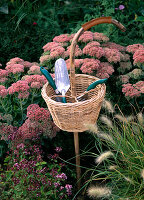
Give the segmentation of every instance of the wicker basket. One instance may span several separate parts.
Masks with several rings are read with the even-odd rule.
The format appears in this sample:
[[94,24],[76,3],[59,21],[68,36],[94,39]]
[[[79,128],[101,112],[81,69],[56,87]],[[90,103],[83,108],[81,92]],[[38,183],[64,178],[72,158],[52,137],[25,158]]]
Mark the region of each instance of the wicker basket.
[[47,83],[43,86],[42,91],[42,96],[47,104],[49,110],[51,114],[55,124],[61,129],[65,131],[72,132],[82,132],[86,130],[85,124],[89,123],[91,124],[95,124],[97,120],[101,107],[101,105],[105,95],[106,88],[105,84],[99,84],[96,88],[91,90],[87,92],[87,99],[83,101],[78,102],[75,97],[82,95],[90,84],[95,81],[99,79],[97,77],[81,74],[75,74],[74,58],[75,50],[76,45],[79,38],[83,33],[91,27],[97,24],[106,23],[110,23],[114,24],[120,28],[122,30],[124,30],[124,28],[120,23],[115,20],[112,20],[111,17],[102,17],[93,20],[83,25],[81,29],[76,33],[74,37],[71,45],[70,58],[70,76],[71,86],[67,93],[66,92],[66,97],[67,103],[56,102],[55,99],[56,97],[55,92],[51,86]]

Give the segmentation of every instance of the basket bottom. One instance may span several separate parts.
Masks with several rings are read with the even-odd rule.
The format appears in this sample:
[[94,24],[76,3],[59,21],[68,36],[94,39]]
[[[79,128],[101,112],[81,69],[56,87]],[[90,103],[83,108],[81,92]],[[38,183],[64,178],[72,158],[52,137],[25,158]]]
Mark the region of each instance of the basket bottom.
[[61,130],[69,132],[83,132],[87,130],[86,124],[96,124],[97,118],[98,118],[101,107],[101,103],[103,102],[99,102],[99,106],[98,104],[97,107],[86,108],[83,112],[75,112],[69,113],[69,115],[67,118],[66,116],[62,111],[60,116],[59,114],[59,116],[61,120],[57,120],[56,115],[57,117],[57,111],[51,113],[53,118],[54,122]]

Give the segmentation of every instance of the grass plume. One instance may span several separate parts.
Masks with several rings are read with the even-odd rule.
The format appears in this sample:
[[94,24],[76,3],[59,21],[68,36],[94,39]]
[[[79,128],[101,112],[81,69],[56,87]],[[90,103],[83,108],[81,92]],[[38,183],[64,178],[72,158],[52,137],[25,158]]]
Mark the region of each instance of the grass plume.
[[94,198],[106,198],[110,196],[111,194],[111,190],[107,187],[101,187],[95,186],[91,186],[90,188],[89,186],[88,192],[88,196]]
[[95,159],[95,162],[98,164],[102,163],[103,161],[114,155],[111,151],[107,151],[103,153]]

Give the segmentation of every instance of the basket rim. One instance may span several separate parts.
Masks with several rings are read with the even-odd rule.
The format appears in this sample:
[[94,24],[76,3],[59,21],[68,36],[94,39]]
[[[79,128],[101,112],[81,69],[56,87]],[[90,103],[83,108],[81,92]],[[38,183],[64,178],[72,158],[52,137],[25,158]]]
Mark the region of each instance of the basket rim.
[[[90,99],[83,101],[76,102],[72,103],[67,103],[57,102],[51,99],[46,93],[46,89],[49,84],[47,81],[47,83],[43,85],[41,92],[42,97],[46,100],[50,102],[50,103],[54,105],[55,104],[56,104],[60,106],[66,107],[69,106],[67,107],[79,106],[84,104],[85,105],[90,103],[91,102],[95,101],[100,98],[101,98],[101,97],[106,90],[106,85],[104,83],[99,85],[104,85],[103,89],[102,87],[100,91],[104,90],[103,91],[102,95],[101,92],[98,92],[98,95],[93,97]],[[81,76],[85,77],[94,78],[98,80],[100,79],[98,78],[97,77],[84,74],[75,74],[76,77]],[[94,90],[96,89],[93,89],[90,91]]]

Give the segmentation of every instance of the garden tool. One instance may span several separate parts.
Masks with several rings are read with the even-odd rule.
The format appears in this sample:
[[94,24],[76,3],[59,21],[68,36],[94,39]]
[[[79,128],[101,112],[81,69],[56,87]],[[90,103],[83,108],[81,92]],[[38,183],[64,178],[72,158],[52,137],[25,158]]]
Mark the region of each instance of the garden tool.
[[[62,95],[61,94],[58,90],[53,79],[50,74],[45,68],[41,66],[40,69],[40,70],[42,73],[46,78],[51,86],[55,91],[56,94],[58,95]],[[57,95],[56,99],[57,102],[62,102],[62,97],[58,97]]]
[[70,87],[70,82],[67,68],[66,64],[64,60],[65,59],[59,58],[55,63],[55,80],[56,86],[59,92],[62,93],[62,102],[65,103],[66,103],[65,93],[67,92]]
[[96,81],[89,85],[85,92],[81,95],[77,97],[78,102],[79,101],[83,101],[87,99],[88,93],[87,92],[92,89],[94,89],[97,85],[105,83],[108,79],[107,78],[105,79],[101,79]]

